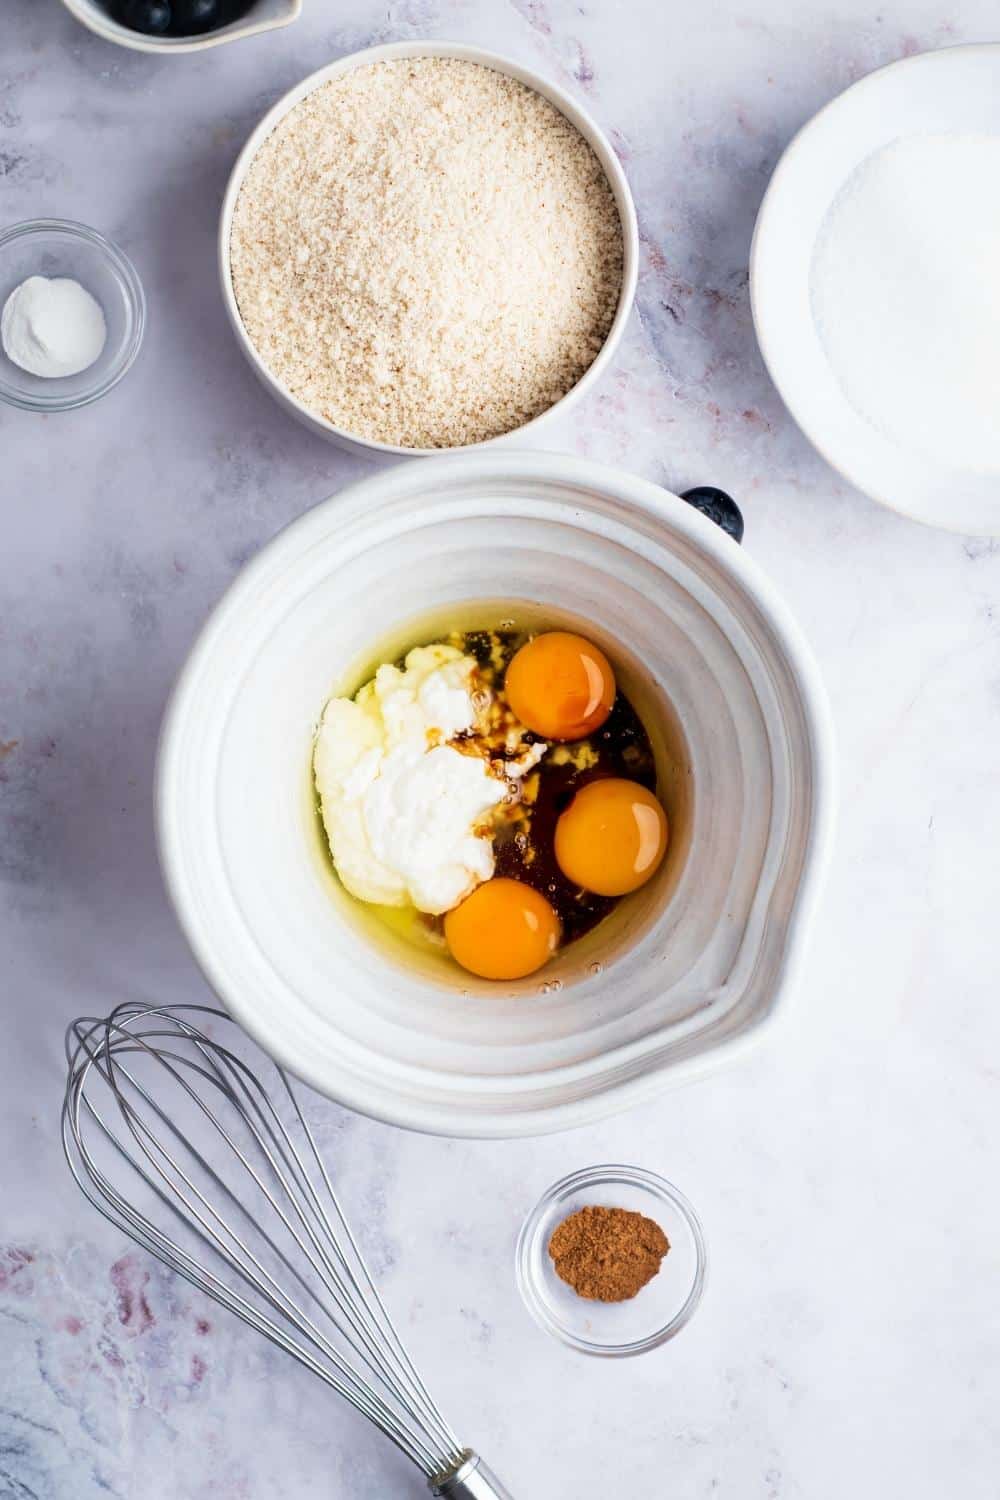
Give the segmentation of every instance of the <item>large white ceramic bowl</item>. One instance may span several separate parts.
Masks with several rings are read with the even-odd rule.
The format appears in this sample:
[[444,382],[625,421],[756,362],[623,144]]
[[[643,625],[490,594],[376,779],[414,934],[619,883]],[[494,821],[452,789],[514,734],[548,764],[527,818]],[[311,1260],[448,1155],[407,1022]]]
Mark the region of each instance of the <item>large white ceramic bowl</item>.
[[[277,101],[255,128],[234,164],[221,209],[218,245],[219,268],[224,305],[239,346],[263,386],[294,416],[314,432],[350,451],[410,457],[481,450],[499,443],[522,443],[538,436],[555,413],[563,413],[595,384],[612,360],[623,335],[634,298],[638,268],[638,228],[632,196],[621,164],[597,123],[566,92],[512,59],[463,44],[436,40],[386,44],[351,54],[313,73]],[[460,59],[499,71],[535,90],[559,109],[589,143],[608,179],[620,217],[623,236],[623,275],[617,310],[602,349],[578,382],[555,404],[521,427],[483,442],[446,450],[407,448],[367,439],[338,427],[305,405],[273,374],[258,353],[243,324],[232,285],[230,247],[233,213],[247,170],[260,147],[282,119],[315,88],[359,66],[395,59],[432,56]]]
[[[577,458],[496,452],[398,467],[346,490],[288,527],[253,560],[223,598],[192,651],[165,717],[158,772],[157,809],[162,868],[183,929],[212,988],[247,1030],[294,1074],[353,1108],[402,1125],[451,1135],[514,1136],[578,1125],[648,1097],[741,1051],[784,1006],[800,961],[826,858],[833,809],[831,729],[817,668],[787,611],[741,548],[686,503],[649,483]],[[329,694],[357,688],[377,649],[390,658],[413,642],[414,623],[484,620],[469,601],[496,601],[583,629],[606,648],[652,735],[675,837],[659,875],[538,975],[507,985],[475,980],[442,955],[420,956],[365,919],[333,875],[316,818],[310,771],[314,729]]]
[[[900,60],[864,78],[829,103],[795,136],[776,167],[758,216],[750,258],[750,291],[756,333],[765,363],[792,416],[819,452],[851,482],[881,503],[919,521],[966,534],[1000,535],[1000,476],[971,469],[957,450],[947,463],[932,453],[907,448],[876,428],[852,404],[831,365],[812,317],[810,282],[815,243],[830,206],[855,169],[881,148],[905,136],[963,134],[1000,136],[1000,43],[953,47]],[[955,235],[960,241],[964,226],[954,224]],[[995,192],[995,185],[983,183],[983,192]]]

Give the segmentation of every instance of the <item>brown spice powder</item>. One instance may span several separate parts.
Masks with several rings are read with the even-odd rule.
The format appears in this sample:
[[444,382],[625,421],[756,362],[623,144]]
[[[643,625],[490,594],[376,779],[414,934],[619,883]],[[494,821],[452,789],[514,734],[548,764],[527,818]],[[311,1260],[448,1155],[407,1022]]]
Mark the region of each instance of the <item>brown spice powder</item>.
[[556,1228],[550,1238],[548,1249],[558,1275],[580,1296],[587,1299],[614,1302],[631,1299],[658,1273],[662,1260],[671,1248],[667,1237],[658,1224],[639,1213],[618,1208],[587,1206],[570,1215]]

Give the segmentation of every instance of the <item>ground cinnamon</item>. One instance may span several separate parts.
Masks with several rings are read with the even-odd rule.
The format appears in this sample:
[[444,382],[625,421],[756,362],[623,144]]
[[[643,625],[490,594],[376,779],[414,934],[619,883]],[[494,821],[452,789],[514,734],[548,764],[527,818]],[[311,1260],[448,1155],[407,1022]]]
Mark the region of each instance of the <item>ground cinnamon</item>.
[[548,1249],[558,1275],[581,1297],[608,1302],[632,1299],[658,1272],[662,1261],[670,1248],[668,1238],[658,1224],[639,1213],[618,1208],[587,1206],[576,1211],[560,1223],[550,1237]]

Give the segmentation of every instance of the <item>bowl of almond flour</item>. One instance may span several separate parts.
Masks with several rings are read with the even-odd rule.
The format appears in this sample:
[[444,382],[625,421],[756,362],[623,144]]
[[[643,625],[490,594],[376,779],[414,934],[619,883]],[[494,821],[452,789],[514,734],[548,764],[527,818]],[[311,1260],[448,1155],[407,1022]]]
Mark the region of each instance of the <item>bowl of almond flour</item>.
[[352,55],[310,76],[281,99],[256,127],[236,163],[224,199],[220,228],[220,264],[225,304],[239,344],[259,378],[281,403],[309,427],[345,447],[404,455],[473,448],[532,430],[588,390],[611,360],[627,321],[635,289],[638,240],[633,202],[621,166],[603,134],[569,97],[513,62],[473,48],[435,42],[385,45]]

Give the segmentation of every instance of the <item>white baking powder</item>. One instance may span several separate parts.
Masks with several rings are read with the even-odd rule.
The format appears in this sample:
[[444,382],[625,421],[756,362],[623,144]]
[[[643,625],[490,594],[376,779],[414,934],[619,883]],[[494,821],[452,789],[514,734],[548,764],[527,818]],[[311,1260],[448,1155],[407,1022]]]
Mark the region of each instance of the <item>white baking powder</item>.
[[984,473],[1000,472],[1000,136],[926,134],[899,139],[875,153],[855,170],[832,203],[816,241],[811,268],[811,302],[816,328],[831,366],[850,402],[878,431],[900,445],[954,467]]
[[64,377],[79,373],[91,366],[101,354],[107,338],[106,322],[101,306],[88,291],[73,279],[31,276],[17,287],[6,300],[0,320],[0,337],[6,357],[29,373],[46,378]]

